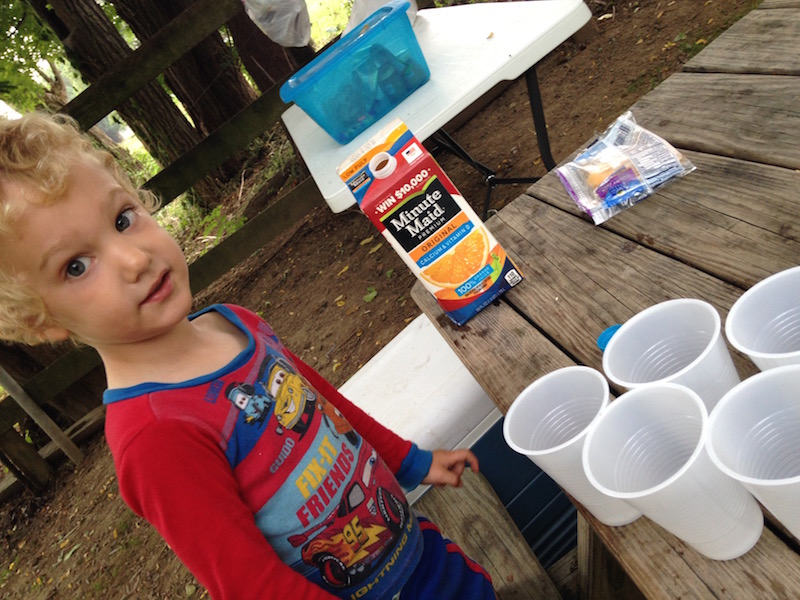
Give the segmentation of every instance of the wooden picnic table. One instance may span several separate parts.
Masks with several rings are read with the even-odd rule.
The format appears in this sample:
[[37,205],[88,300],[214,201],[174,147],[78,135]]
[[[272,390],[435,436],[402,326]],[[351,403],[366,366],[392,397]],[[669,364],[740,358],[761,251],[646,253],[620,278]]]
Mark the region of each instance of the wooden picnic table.
[[[596,227],[571,200],[554,172],[549,174],[488,220],[489,227],[523,272],[526,280],[460,328],[452,324],[426,290],[418,283],[411,294],[503,413],[528,383],[557,368],[581,363],[602,371],[602,355],[595,340],[610,325],[621,323],[654,303],[681,297],[699,298],[714,304],[724,319],[737,297],[767,275],[800,264],[800,34],[800,0],[765,0],[674,74],[630,107],[637,122],[666,139],[692,160],[697,170]],[[736,560],[718,561],[707,559],[645,517],[623,527],[605,527],[579,506],[579,563],[583,597],[628,597],[606,573],[609,564],[616,564],[646,598],[800,598],[800,544],[767,514],[767,526],[757,546]],[[758,371],[747,358],[731,349],[739,374],[744,380]]]

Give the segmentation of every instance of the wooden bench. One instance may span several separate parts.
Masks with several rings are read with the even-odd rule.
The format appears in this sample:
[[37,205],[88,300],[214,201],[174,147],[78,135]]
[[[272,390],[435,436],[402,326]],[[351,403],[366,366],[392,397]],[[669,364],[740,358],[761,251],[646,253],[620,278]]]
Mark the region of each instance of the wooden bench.
[[466,554],[483,566],[490,573],[499,600],[561,599],[561,595],[545,569],[541,565],[487,480],[481,475],[467,470],[462,478],[463,484],[461,488],[429,488],[413,505],[414,509],[427,517],[438,526],[444,535],[458,544]]

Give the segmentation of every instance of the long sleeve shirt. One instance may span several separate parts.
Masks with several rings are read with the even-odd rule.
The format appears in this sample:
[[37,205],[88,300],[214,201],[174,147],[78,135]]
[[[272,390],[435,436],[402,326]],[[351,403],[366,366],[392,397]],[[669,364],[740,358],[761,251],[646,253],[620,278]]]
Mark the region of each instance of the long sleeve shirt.
[[333,386],[281,344],[267,323],[245,309],[226,304],[207,308],[219,313],[246,334],[249,344],[234,360],[217,372],[177,384],[148,383],[105,392],[107,438],[115,463],[122,497],[132,510],[153,524],[182,561],[216,599],[234,599],[300,597],[308,600],[328,598],[392,598],[409,579],[419,559],[422,543],[418,522],[409,508],[401,485],[410,490],[422,480],[431,465],[431,454],[392,433],[342,396]]

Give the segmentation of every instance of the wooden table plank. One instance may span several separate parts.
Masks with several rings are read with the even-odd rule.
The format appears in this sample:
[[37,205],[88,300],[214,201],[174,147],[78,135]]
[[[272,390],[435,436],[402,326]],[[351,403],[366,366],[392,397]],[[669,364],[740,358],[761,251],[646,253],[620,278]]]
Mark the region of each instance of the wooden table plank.
[[[744,289],[773,273],[796,265],[800,256],[800,228],[795,217],[800,211],[800,171],[701,153],[687,151],[686,155],[696,167],[696,171],[670,183],[655,194],[603,223],[602,227],[663,254],[674,257]],[[551,172],[527,192],[552,205],[582,217],[583,213],[569,196],[557,176]]]
[[[513,401],[528,383],[553,370],[575,364],[572,360],[564,354],[548,339],[531,328],[530,324],[506,303],[497,303],[488,310],[484,310],[462,327],[455,326],[441,310],[433,296],[418,282],[412,289],[411,295],[417,304],[430,316],[433,323],[498,407],[505,414]],[[467,355],[475,359],[463,360]]]
[[763,1],[758,8],[763,9],[798,8],[800,8],[800,0],[763,0]]
[[800,101],[800,78],[765,75],[675,73],[630,107],[640,124],[665,138],[677,147],[795,169],[800,165]]
[[[583,511],[582,515],[590,522],[593,530],[614,555],[646,598],[656,600],[673,600],[677,598],[729,598],[733,600],[743,598],[800,598],[800,558],[766,527],[757,545],[740,558],[726,561],[716,561],[706,558],[645,517],[623,527],[609,527],[596,520],[590,513]],[[781,574],[780,580],[775,577],[776,572]]]
[[[526,279],[506,294],[506,301],[534,319],[536,329],[540,330],[576,362],[601,369],[602,355],[596,344],[597,336],[610,325],[622,323],[641,310],[666,299],[685,297],[703,299],[715,306],[723,318],[733,303],[741,294],[741,290],[679,261],[663,255],[528,196],[520,196],[492,219],[491,230],[517,262]],[[748,359],[734,353],[734,359],[741,376],[753,375],[755,368]]]
[[800,2],[798,0],[796,9],[774,10],[755,10],[750,12],[715,39],[713,43],[699,53],[682,68],[685,72],[752,73],[790,75],[800,75]]

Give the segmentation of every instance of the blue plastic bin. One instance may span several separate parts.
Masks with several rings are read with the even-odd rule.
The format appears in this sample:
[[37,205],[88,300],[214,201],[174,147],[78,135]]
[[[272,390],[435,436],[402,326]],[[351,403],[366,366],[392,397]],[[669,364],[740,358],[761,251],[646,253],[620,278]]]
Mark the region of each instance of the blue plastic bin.
[[295,74],[282,85],[279,92],[283,102],[294,102],[339,143],[345,144],[387,113],[430,78],[430,72],[406,13],[409,6],[408,0],[393,0],[379,9]]

